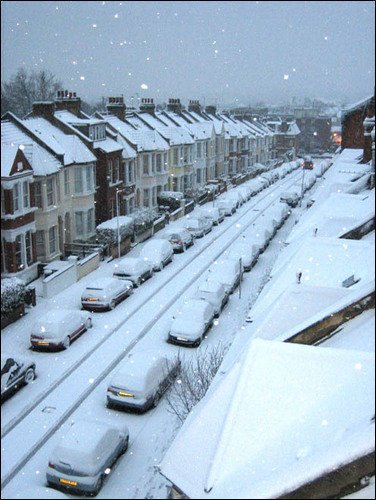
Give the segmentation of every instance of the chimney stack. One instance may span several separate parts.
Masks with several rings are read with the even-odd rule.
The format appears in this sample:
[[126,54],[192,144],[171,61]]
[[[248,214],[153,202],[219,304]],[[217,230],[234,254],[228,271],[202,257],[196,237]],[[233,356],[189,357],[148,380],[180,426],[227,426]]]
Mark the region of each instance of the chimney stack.
[[167,110],[179,114],[181,113],[182,107],[180,101],[180,99],[170,98],[167,106]]
[[205,112],[208,114],[215,115],[217,110],[216,111],[216,106],[212,105],[210,105],[205,107]]
[[140,108],[139,106],[140,111],[149,113],[150,114],[154,116],[155,112],[155,106],[153,98],[142,98]]
[[116,116],[121,120],[124,121],[125,119],[126,107],[124,103],[124,99],[122,95],[117,97],[110,97],[108,98],[108,102],[106,106],[107,111],[112,114]]
[[34,102],[32,106],[32,112],[34,116],[39,116],[47,118],[52,117],[53,117],[55,110],[55,103],[52,101],[47,101],[43,102]]
[[199,100],[190,100],[189,102],[188,111],[192,111],[197,113],[200,114],[201,112],[201,106],[199,102]]
[[70,92],[67,90],[58,90],[57,95],[55,99],[55,106],[57,111],[62,110],[66,110],[72,113],[77,116],[79,116],[81,109],[81,99],[76,96],[76,92]]

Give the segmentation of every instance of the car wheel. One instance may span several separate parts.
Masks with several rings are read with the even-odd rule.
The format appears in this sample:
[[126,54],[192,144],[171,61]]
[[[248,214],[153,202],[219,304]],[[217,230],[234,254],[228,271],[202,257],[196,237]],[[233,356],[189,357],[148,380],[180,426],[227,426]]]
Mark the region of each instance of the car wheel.
[[109,303],[109,307],[112,311],[116,306],[116,304],[114,299],[112,299]]
[[71,341],[70,337],[68,336],[66,336],[62,344],[64,350],[69,348]]
[[187,249],[187,248],[186,244],[183,244],[182,252],[183,251],[184,253]]
[[139,287],[140,286],[142,282],[140,277],[136,280],[135,287]]
[[88,318],[85,323],[86,330],[90,329],[91,327],[92,329],[92,319],[90,318]]
[[35,379],[35,372],[33,368],[28,368],[24,376],[24,382],[27,384],[31,382]]

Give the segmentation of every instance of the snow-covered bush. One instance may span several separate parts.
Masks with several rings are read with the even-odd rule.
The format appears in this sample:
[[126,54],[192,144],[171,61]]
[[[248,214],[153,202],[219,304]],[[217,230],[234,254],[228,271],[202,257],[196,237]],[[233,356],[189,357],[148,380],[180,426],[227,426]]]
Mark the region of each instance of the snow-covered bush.
[[20,304],[24,303],[25,299],[26,290],[25,283],[21,280],[17,278],[6,278],[1,280],[1,315],[6,316],[16,309]]
[[167,401],[169,406],[168,411],[176,415],[182,423],[193,408],[205,395],[214,377],[217,372],[228,349],[226,345],[219,343],[213,348],[198,352],[196,357],[191,357],[182,361],[180,372],[171,389],[166,396]]
[[140,208],[131,213],[130,216],[133,222],[135,231],[137,233],[143,232],[145,230],[152,227],[154,220],[158,220],[158,213],[154,209],[146,208]]
[[[117,216],[111,219],[102,223],[96,227],[96,231],[98,242],[102,244],[116,244],[118,240],[118,235]],[[119,216],[119,226],[120,240],[123,241],[127,236],[131,236],[133,233],[133,221],[131,217],[125,216]]]

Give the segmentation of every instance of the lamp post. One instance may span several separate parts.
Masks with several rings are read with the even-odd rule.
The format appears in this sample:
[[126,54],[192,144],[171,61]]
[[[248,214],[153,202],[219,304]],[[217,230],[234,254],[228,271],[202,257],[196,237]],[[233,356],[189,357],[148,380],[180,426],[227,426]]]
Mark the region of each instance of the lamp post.
[[304,177],[305,173],[304,164],[303,165],[303,172],[302,177],[301,190],[301,194],[299,204],[300,207],[302,204],[303,193],[304,185]]
[[118,258],[120,258],[121,254],[120,241],[121,241],[120,237],[120,233],[119,214],[119,209],[118,194],[122,192],[123,192],[124,189],[122,188],[118,189],[117,187],[116,192],[116,207],[117,227],[117,234],[118,254]]

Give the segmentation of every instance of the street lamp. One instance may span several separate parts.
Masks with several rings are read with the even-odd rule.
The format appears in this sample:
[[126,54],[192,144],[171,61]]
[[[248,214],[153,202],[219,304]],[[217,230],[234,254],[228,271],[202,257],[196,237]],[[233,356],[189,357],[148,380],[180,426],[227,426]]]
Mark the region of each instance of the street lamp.
[[302,204],[303,193],[304,185],[304,178],[305,172],[304,163],[303,165],[303,172],[302,177],[301,190],[301,194],[299,204],[300,207]]
[[121,254],[120,243],[121,239],[120,238],[120,233],[119,214],[119,207],[118,194],[124,191],[124,188],[117,188],[116,191],[116,207],[117,227],[117,234],[118,254],[118,258],[120,258]]

